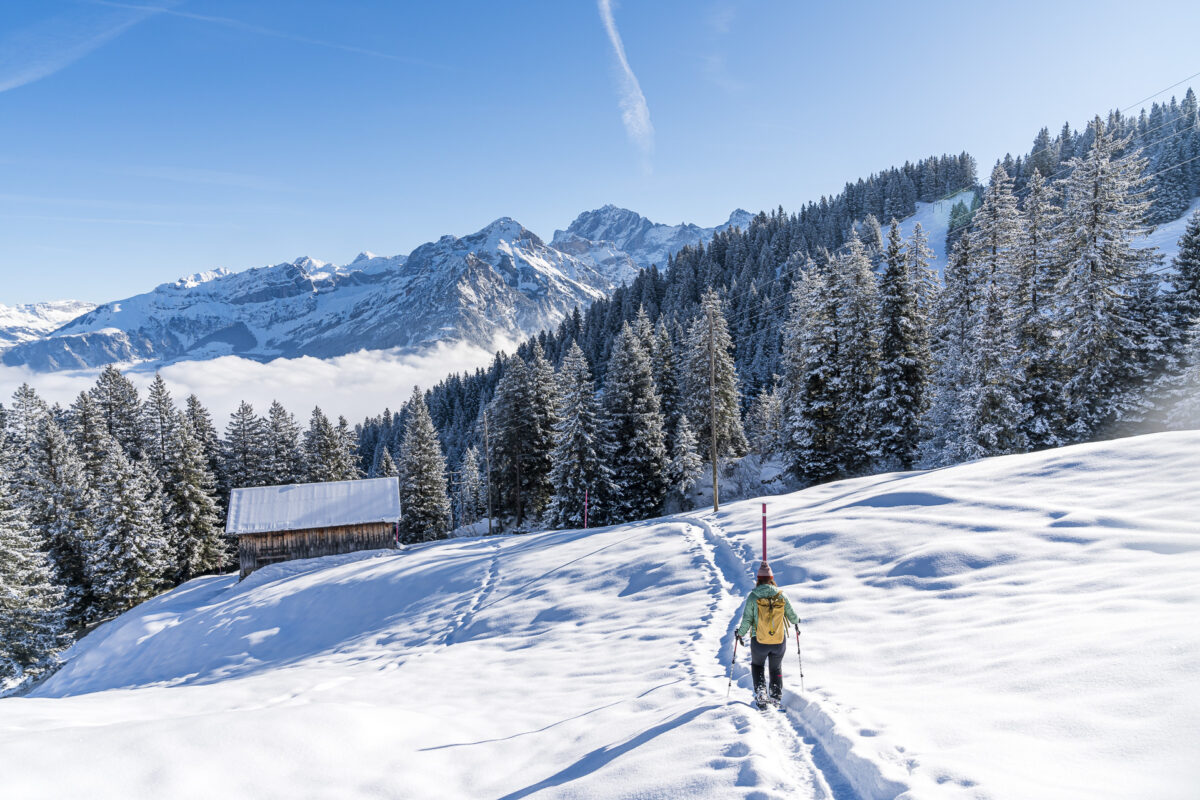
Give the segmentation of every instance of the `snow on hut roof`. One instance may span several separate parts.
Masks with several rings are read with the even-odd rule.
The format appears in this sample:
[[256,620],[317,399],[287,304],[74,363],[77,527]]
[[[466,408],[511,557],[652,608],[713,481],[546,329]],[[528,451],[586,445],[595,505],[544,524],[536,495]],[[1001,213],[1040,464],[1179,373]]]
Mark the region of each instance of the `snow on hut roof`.
[[234,489],[231,494],[225,532],[233,534],[246,534],[351,525],[373,522],[395,522],[401,517],[397,477]]

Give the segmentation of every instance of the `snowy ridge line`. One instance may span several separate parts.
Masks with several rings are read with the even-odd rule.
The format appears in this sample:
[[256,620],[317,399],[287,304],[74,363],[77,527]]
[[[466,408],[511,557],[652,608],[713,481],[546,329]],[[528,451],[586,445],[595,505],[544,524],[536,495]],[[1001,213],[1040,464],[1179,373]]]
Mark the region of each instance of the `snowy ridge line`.
[[[812,759],[830,791],[831,796],[840,800],[895,800],[910,789],[908,785],[885,776],[877,763],[855,752],[853,739],[841,733],[835,720],[821,708],[817,702],[803,697],[791,690],[785,690],[785,702],[781,707],[788,724],[786,728],[780,720],[776,727],[785,737],[813,742]],[[731,595],[740,599],[735,593],[747,578],[744,566],[747,559],[739,555],[725,533],[717,533],[717,526],[704,516],[688,514],[680,516],[702,529],[713,550],[712,566],[720,571]],[[722,647],[722,655],[732,647],[732,629]],[[743,667],[737,681],[740,687],[749,670]],[[803,704],[796,709],[796,700]]]

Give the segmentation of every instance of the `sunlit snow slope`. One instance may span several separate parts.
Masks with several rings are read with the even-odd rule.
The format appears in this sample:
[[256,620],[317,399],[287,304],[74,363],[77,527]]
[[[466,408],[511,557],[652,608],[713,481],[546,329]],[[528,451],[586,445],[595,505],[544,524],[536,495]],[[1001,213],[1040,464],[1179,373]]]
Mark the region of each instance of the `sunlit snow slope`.
[[99,629],[77,646],[68,665],[30,697],[0,700],[0,757],[5,797],[34,797],[783,798],[1191,798],[1200,777],[1193,757],[1200,743],[1200,537],[1193,517],[1200,504],[1200,432],[1158,435],[981,462],[949,469],[841,482],[766,500],[772,521],[772,564],[802,616],[806,694],[799,695],[794,647],[787,652],[787,714],[764,716],[748,706],[748,668],[739,662],[730,701],[725,696],[731,632],[759,544],[759,503],[617,528],[476,539],[267,567],[239,585],[230,577],[199,578]]

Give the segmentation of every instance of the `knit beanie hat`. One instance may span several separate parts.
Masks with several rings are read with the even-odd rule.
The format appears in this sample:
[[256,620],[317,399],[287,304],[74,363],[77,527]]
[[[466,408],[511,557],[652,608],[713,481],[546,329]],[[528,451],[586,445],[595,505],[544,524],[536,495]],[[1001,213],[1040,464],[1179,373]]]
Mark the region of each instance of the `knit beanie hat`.
[[767,561],[763,560],[759,565],[756,576],[758,578],[773,578],[773,573]]

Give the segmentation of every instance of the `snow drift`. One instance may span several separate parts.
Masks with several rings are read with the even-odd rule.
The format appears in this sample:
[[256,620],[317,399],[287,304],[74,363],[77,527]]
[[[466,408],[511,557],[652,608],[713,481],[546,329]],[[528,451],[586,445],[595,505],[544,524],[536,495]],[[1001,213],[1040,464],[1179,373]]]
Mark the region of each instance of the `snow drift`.
[[983,461],[942,470],[845,481],[766,500],[771,517],[772,565],[802,616],[806,693],[799,694],[794,651],[785,660],[786,714],[764,715],[748,706],[748,668],[738,663],[731,700],[725,697],[732,628],[758,552],[759,503],[611,528],[474,539],[274,565],[238,584],[229,576],[198,578],[96,630],[76,646],[67,665],[28,697],[0,700],[0,740],[6,796],[23,797],[293,797],[1023,798],[1194,798],[1200,725],[1199,539],[1192,516],[1200,498],[1200,431],[1150,436]]

